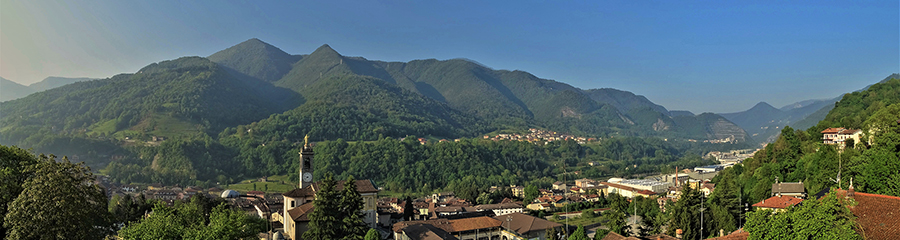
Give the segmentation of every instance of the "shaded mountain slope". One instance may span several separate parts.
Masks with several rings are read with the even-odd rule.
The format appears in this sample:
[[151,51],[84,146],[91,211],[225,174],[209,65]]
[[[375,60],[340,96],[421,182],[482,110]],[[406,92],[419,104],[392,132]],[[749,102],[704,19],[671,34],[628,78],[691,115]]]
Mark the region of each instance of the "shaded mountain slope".
[[292,64],[303,58],[300,56],[292,56],[273,46],[258,39],[254,38],[213,54],[208,57],[208,59],[219,64],[251,77],[268,82],[276,81],[289,72]]
[[[211,61],[197,57],[187,57],[152,64],[133,74],[123,74],[107,79],[75,83],[35,94],[0,106],[0,112],[4,113],[0,121],[4,144],[20,143],[37,130],[58,134],[112,135],[118,133],[123,134],[171,136],[203,132],[217,132],[226,127],[258,120],[276,111],[270,103],[248,93],[246,85]],[[176,126],[180,129],[165,129]]]
[[59,87],[77,82],[96,80],[98,80],[93,78],[76,78],[58,77],[54,77],[50,76],[39,82],[27,86],[37,92],[45,91],[46,90]]
[[20,98],[27,96],[30,94],[35,92],[34,90],[28,87],[4,78],[0,78],[0,102],[3,102]]

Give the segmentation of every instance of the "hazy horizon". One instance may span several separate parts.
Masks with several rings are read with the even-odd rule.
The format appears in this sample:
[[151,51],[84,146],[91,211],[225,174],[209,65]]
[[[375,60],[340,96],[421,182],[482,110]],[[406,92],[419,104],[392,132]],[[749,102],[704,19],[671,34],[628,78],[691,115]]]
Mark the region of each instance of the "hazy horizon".
[[583,89],[612,88],[633,92],[669,109],[719,113],[743,111],[762,101],[777,107],[808,99],[826,99],[870,85],[900,70],[900,2],[859,3],[777,2],[687,4],[683,3],[548,3],[544,2],[510,3],[455,2],[449,3],[347,2],[277,3],[197,1],[193,2],[131,2],[101,1],[56,3],[35,1],[24,2],[0,0],[0,76],[27,86],[49,76],[105,78],[120,73],[132,73],[151,63],[187,56],[207,56],[251,38],[258,38],[291,54],[307,54],[326,43],[344,56],[360,56],[372,60],[405,62],[418,59],[471,59],[494,69],[523,70],[542,78],[563,82]]

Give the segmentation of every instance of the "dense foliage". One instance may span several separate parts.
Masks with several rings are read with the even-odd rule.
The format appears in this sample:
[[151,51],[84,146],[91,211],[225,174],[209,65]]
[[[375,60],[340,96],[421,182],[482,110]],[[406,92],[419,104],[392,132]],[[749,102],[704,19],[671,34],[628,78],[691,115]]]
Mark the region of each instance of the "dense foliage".
[[190,239],[194,240],[207,239],[240,239],[255,238],[258,233],[266,231],[266,220],[258,217],[249,215],[240,210],[228,208],[226,203],[206,198],[201,195],[196,195],[188,202],[176,202],[174,207],[170,207],[160,202],[153,207],[152,212],[149,216],[129,225],[118,232],[118,237],[125,239]]
[[[581,145],[571,141],[554,142],[544,145],[515,141],[493,141],[470,139],[457,142],[444,142],[422,145],[411,136],[403,141],[385,138],[377,141],[349,143],[342,140],[321,142],[316,147],[315,168],[337,173],[342,177],[352,175],[364,179],[372,179],[390,191],[415,191],[428,192],[439,189],[446,189],[459,192],[467,188],[476,188],[478,192],[482,192],[492,185],[524,185],[529,182],[537,181],[543,186],[564,178],[612,176],[623,176],[630,174],[659,172],[679,166],[696,166],[710,163],[695,156],[678,156],[677,151],[661,141],[650,144],[639,138],[616,139],[600,145]],[[593,167],[587,165],[587,161],[596,161],[603,166]],[[563,172],[577,172],[581,175],[567,176]],[[640,168],[634,168],[634,164],[642,164]]]
[[101,239],[113,231],[111,217],[107,211],[107,197],[98,185],[93,184],[94,178],[89,168],[83,165],[70,162],[67,158],[57,161],[54,156],[36,156],[19,148],[0,145],[0,180],[3,180],[0,190],[4,194],[0,198],[2,205],[3,234],[5,239],[63,239],[67,238],[84,239]]
[[853,204],[852,200],[848,200],[837,196],[833,191],[821,199],[807,199],[797,206],[789,207],[788,211],[775,214],[770,210],[761,210],[747,214],[748,218],[745,230],[750,233],[749,239],[755,240],[760,239],[863,239],[858,233],[854,221],[855,217],[847,207]]
[[[805,131],[795,130],[789,127],[783,129],[779,138],[751,158],[744,161],[743,168],[735,169],[736,181],[742,183],[742,190],[747,202],[757,202],[770,196],[771,186],[776,177],[783,182],[803,182],[808,193],[815,193],[827,188],[837,187],[844,188],[849,186],[848,176],[854,178],[857,183],[856,188],[862,192],[900,196],[900,184],[896,184],[900,178],[896,173],[900,171],[900,134],[900,98],[895,97],[900,95],[900,78],[877,83],[866,90],[845,95],[827,117],[816,126]],[[821,131],[833,127],[839,127],[862,130],[861,142],[848,146],[841,150],[839,146],[823,144]],[[840,186],[836,181],[840,174],[844,176]]]

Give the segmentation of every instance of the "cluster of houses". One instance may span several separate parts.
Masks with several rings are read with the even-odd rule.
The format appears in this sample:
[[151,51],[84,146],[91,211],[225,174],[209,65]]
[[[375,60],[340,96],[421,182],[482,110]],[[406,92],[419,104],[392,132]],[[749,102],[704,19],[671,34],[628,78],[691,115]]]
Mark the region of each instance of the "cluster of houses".
[[528,215],[523,213],[525,208],[519,203],[507,198],[496,204],[473,205],[465,200],[457,198],[452,192],[435,193],[428,197],[413,199],[411,205],[414,209],[412,219],[404,221],[402,214],[405,210],[406,202],[396,198],[383,198],[379,200],[378,205],[379,213],[382,226],[390,230],[392,238],[397,240],[443,239],[450,240],[544,239],[546,232],[551,229],[561,230],[563,226],[557,223]]
[[578,137],[573,135],[557,133],[558,132],[532,128],[531,128],[527,134],[499,134],[495,136],[484,135],[483,138],[495,141],[503,140],[537,142],[547,142],[558,141],[573,140],[583,145],[584,143],[597,141],[600,139],[594,138]]
[[726,163],[730,163],[735,164],[740,163],[744,160],[753,156],[756,152],[761,149],[743,149],[741,150],[734,150],[726,152],[714,151],[710,152],[705,155],[706,158],[714,158],[721,163],[725,164]]

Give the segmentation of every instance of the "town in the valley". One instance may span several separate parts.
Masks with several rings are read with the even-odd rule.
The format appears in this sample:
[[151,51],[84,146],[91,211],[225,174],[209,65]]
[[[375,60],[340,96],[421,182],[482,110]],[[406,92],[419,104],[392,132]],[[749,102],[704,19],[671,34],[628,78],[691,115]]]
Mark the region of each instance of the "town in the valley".
[[[736,150],[728,152],[710,152],[707,156],[719,160],[720,164],[677,170],[671,173],[648,176],[637,179],[610,178],[604,179],[579,178],[577,173],[567,174],[564,180],[554,182],[547,188],[537,189],[536,195],[527,201],[526,185],[491,186],[490,193],[505,191],[510,195],[499,201],[481,204],[458,197],[454,192],[436,192],[432,194],[408,198],[380,195],[382,188],[369,179],[357,180],[355,184],[363,200],[362,216],[367,227],[377,230],[381,239],[406,240],[475,240],[550,239],[548,232],[557,234],[556,239],[565,239],[565,235],[583,226],[588,237],[594,239],[681,239],[682,229],[677,229],[674,235],[660,234],[627,237],[610,231],[605,218],[585,219],[585,216],[600,216],[611,208],[598,208],[576,209],[576,206],[588,206],[615,196],[631,201],[635,199],[652,199],[663,212],[671,204],[679,200],[685,187],[697,191],[706,198],[716,191],[716,184],[710,182],[717,174],[751,156],[757,150]],[[214,187],[210,188],[152,185],[125,185],[108,182],[106,177],[100,176],[96,183],[106,188],[108,197],[128,195],[161,201],[170,205],[178,201],[185,201],[199,194],[212,198],[223,197],[228,204],[267,221],[270,226],[268,232],[258,234],[261,239],[302,239],[303,233],[309,229],[309,215],[315,207],[313,202],[322,182],[312,177],[315,170],[312,166],[314,155],[312,144],[306,144],[300,154],[300,181],[293,190],[280,193],[268,191],[239,191]],[[744,211],[759,210],[773,210],[776,214],[809,199],[823,198],[831,189],[815,193],[807,193],[802,182],[781,182],[776,178],[771,187],[771,197],[756,203],[740,203]],[[855,193],[851,182],[850,189],[835,189],[835,194],[854,199],[860,204],[852,209],[861,225],[881,224],[886,220],[877,213],[894,211],[896,206],[900,206],[900,198],[879,194]],[[531,129],[532,135],[523,136],[502,134],[488,139],[495,140],[541,139],[545,141],[562,140],[594,141],[567,135]],[[836,145],[852,139],[859,141],[859,130],[830,128],[823,131],[823,144]],[[717,231],[708,239],[747,239],[750,234],[742,229],[730,232]],[[626,223],[631,233],[637,233],[643,227],[639,216],[631,216]],[[261,178],[249,182],[264,183],[273,181]]]

